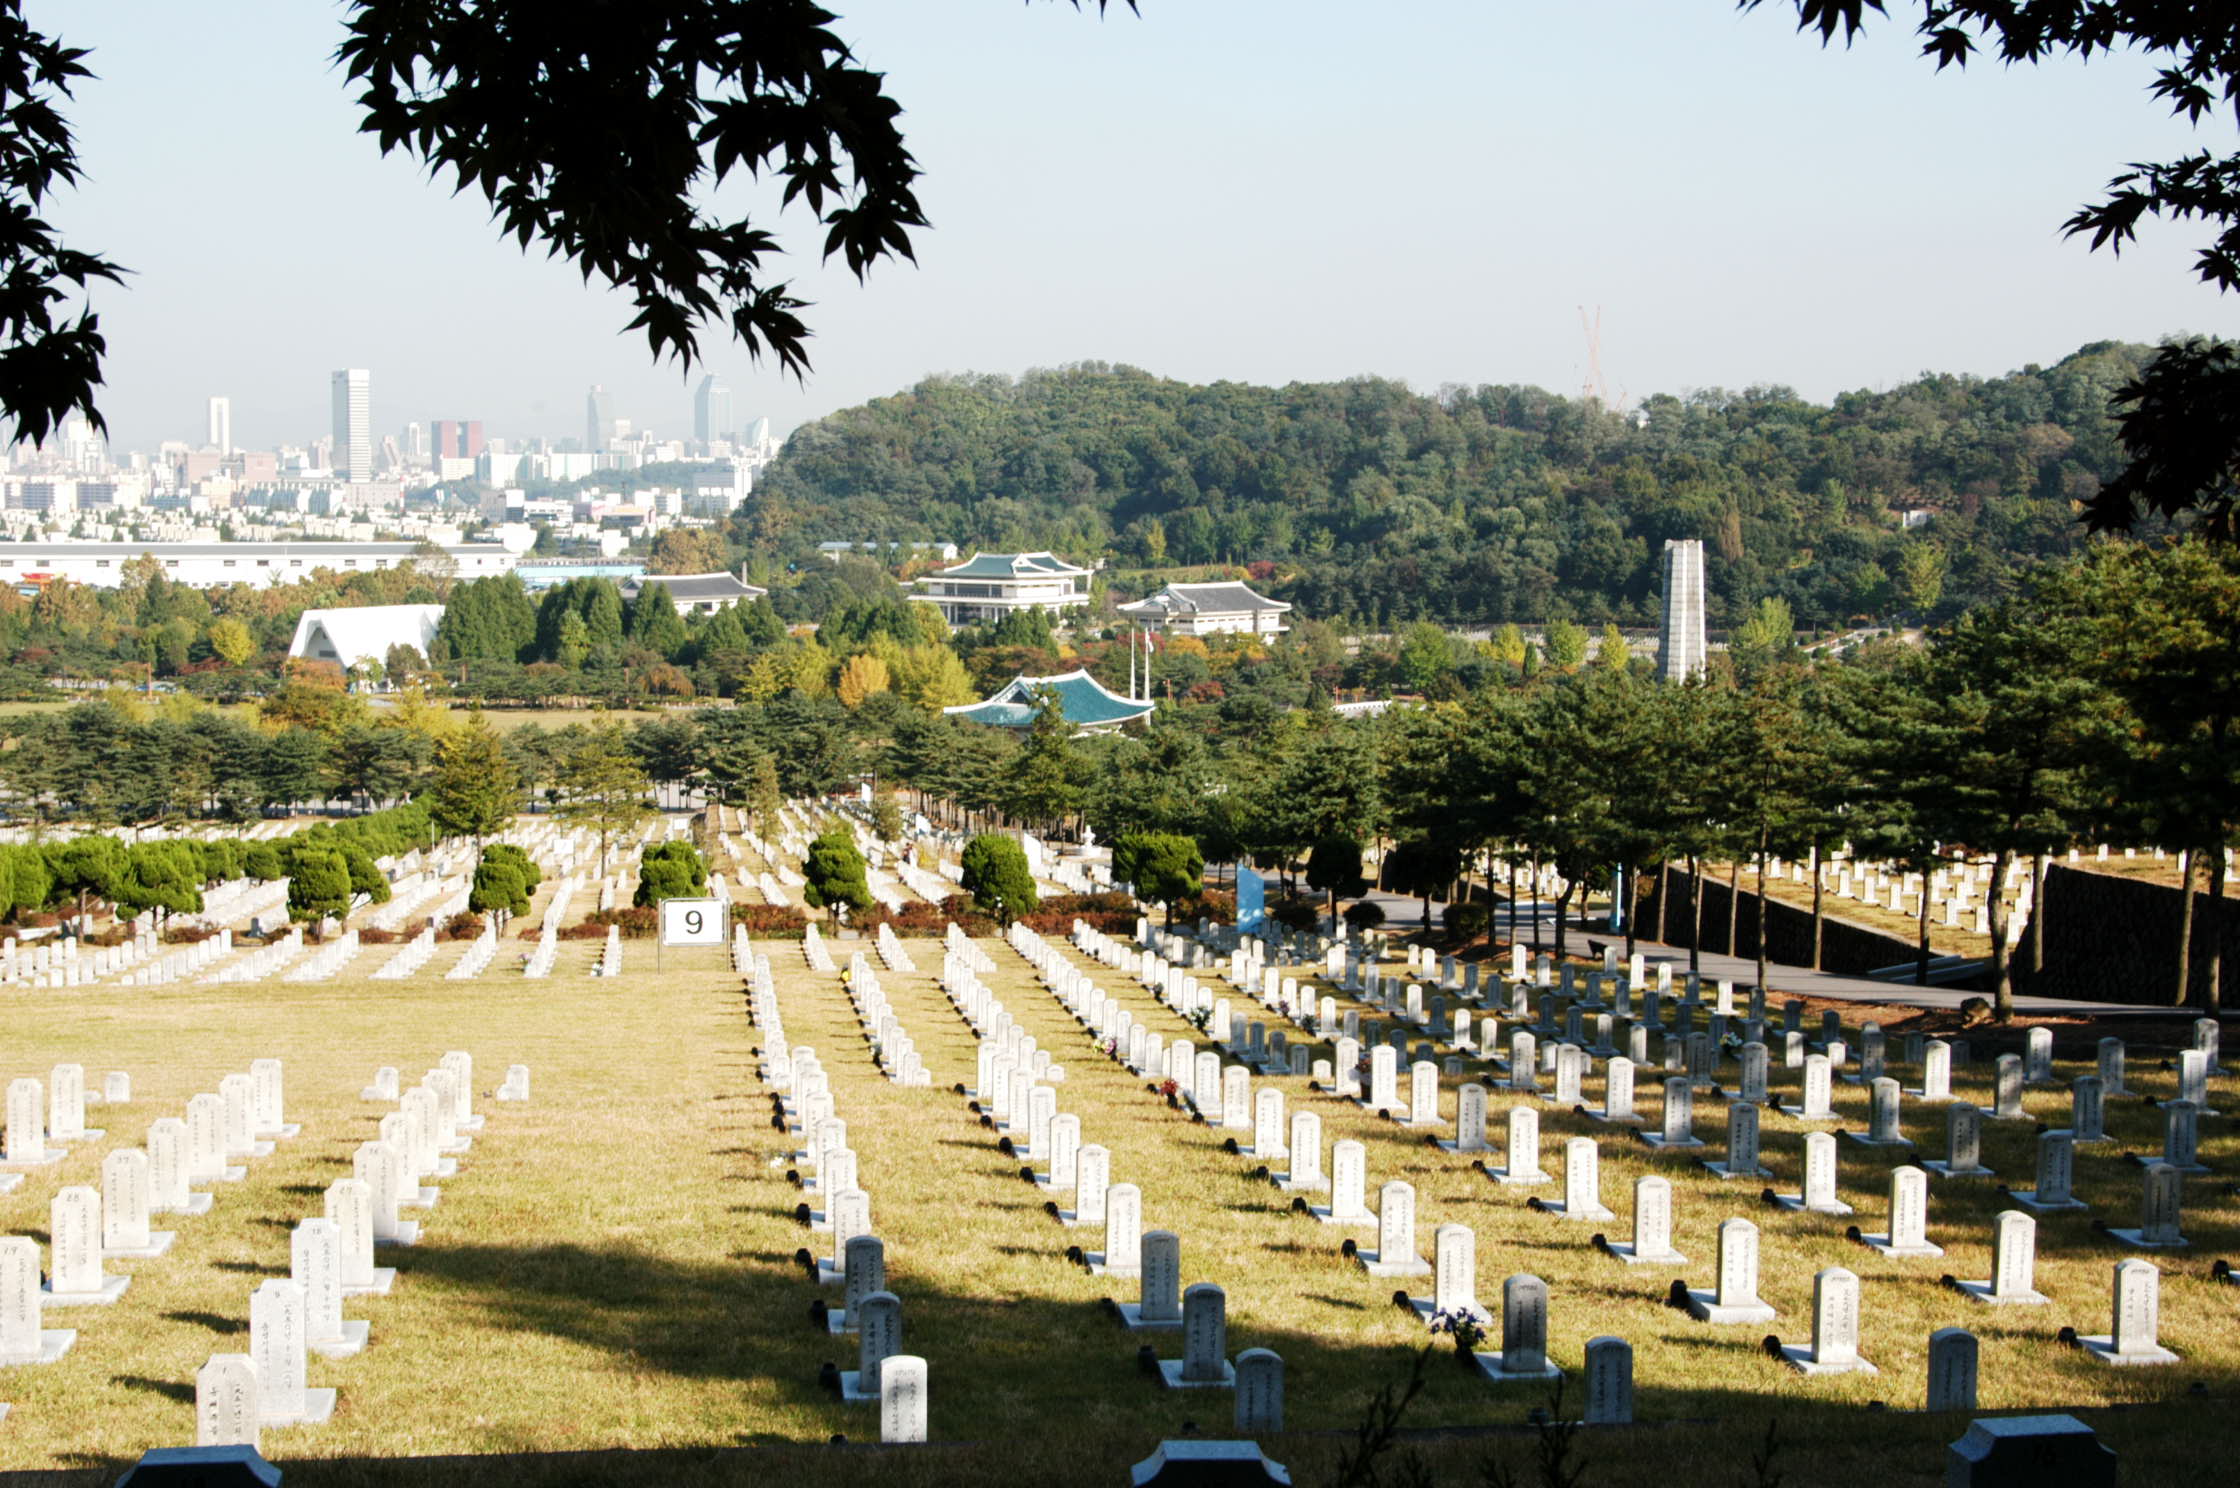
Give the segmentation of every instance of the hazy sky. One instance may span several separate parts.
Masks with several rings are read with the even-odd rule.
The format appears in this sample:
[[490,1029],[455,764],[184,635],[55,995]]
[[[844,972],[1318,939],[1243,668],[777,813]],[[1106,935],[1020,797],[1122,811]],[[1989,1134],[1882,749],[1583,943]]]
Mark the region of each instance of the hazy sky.
[[[1281,382],[1379,373],[1415,384],[1529,382],[1576,393],[1587,363],[1579,307],[1601,308],[1601,364],[1614,395],[1781,381],[1816,397],[1941,369],[1994,375],[2097,339],[2240,331],[2240,302],[2197,284],[2189,268],[2199,227],[2154,228],[2120,260],[2059,236],[2059,223],[2126,162],[2231,144],[2229,122],[2195,135],[2144,94],[2153,68],[2137,58],[1936,75],[1900,25],[1826,54],[1776,5],[1746,16],[1721,0],[1144,0],[1141,17],[1012,0],[827,0],[846,35],[901,100],[933,228],[918,237],[919,263],[882,266],[864,286],[814,260],[821,230],[803,213],[777,220],[795,290],[812,301],[814,375],[799,386],[727,343],[707,343],[743,417],[767,413],[781,429],[940,371],[1008,372],[1086,359],[1127,362],[1182,379]],[[573,270],[500,242],[477,199],[454,197],[364,137],[332,59],[344,7],[305,0],[30,0],[33,21],[95,51],[74,112],[88,181],[50,212],[73,240],[136,271],[94,298],[112,347],[104,407],[119,449],[202,437],[204,398],[231,395],[237,444],[303,442],[326,430],[329,371],[371,368],[376,434],[439,417],[482,418],[492,435],[576,435],[588,383],[606,383],[619,413],[663,432],[690,433],[689,383],[652,362],[622,299],[585,288]]]

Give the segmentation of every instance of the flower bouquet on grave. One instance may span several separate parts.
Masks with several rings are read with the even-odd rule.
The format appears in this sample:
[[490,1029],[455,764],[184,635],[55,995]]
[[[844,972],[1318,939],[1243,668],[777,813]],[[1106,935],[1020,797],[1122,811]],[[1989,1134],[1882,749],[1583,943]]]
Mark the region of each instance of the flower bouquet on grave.
[[1185,1015],[1185,1020],[1201,1032],[1206,1031],[1210,1022],[1211,1008],[1207,1007],[1193,1010]]
[[1162,1095],[1170,1106],[1179,1108],[1180,1104],[1179,1095],[1179,1086],[1176,1080],[1170,1078],[1163,1081],[1159,1088]]
[[1427,1321],[1431,1334],[1447,1334],[1452,1337],[1458,1361],[1469,1367],[1474,1367],[1474,1353],[1486,1336],[1485,1326],[1474,1314],[1466,1310],[1440,1310],[1432,1313]]

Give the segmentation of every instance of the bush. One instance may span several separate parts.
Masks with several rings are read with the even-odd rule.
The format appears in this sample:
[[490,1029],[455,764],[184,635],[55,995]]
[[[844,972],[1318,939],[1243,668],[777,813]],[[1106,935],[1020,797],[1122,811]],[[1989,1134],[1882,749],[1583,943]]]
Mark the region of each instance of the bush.
[[[1018,922],[1044,936],[1070,934],[1074,921],[1078,919],[1091,928],[1115,937],[1132,937],[1139,911],[1134,902],[1120,893],[1103,894],[1054,896],[1043,901],[1038,911],[1020,916]],[[985,933],[973,928],[973,922],[990,923],[969,909],[969,900],[957,895],[944,907],[953,910],[963,907],[969,918],[951,915],[969,934]]]
[[1362,900],[1350,905],[1343,913],[1344,922],[1357,932],[1365,932],[1385,924],[1386,914],[1382,907],[1374,901]]
[[1296,932],[1313,931],[1320,922],[1323,910],[1323,904],[1295,896],[1285,896],[1266,904],[1266,914],[1279,925]]
[[470,940],[478,938],[484,930],[484,920],[480,915],[469,912],[462,912],[452,916],[437,928],[436,940],[440,942]]
[[644,939],[653,937],[658,929],[658,909],[651,906],[634,906],[629,908],[595,911],[579,924],[560,931],[560,939],[604,939],[609,925],[619,927],[624,939]]
[[1472,901],[1458,901],[1449,904],[1442,913],[1442,920],[1449,937],[1466,944],[1485,935],[1491,922],[1491,910],[1488,904]]
[[743,928],[753,937],[800,938],[805,935],[809,917],[801,909],[763,904],[734,904],[730,907],[733,923]]

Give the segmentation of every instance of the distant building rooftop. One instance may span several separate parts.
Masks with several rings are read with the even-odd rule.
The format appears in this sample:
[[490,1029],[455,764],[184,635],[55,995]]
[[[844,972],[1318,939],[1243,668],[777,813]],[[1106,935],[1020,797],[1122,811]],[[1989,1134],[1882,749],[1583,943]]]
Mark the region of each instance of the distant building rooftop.
[[1057,696],[1064,720],[1082,732],[1104,732],[1144,717],[1154,710],[1152,702],[1134,700],[1112,693],[1081,668],[1069,673],[1035,677],[1021,675],[983,702],[944,708],[946,714],[997,727],[1027,728],[1041,711],[1034,693],[1046,689]]
[[1008,554],[978,553],[962,564],[941,570],[939,576],[946,578],[1011,578],[1085,576],[1090,571],[1069,564],[1048,552]]

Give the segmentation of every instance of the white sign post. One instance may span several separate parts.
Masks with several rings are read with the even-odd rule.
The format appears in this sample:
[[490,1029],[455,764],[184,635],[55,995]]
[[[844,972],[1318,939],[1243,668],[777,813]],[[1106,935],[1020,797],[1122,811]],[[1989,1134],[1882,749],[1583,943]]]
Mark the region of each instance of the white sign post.
[[725,943],[724,908],[722,900],[708,898],[671,898],[660,901],[660,945],[721,945]]

